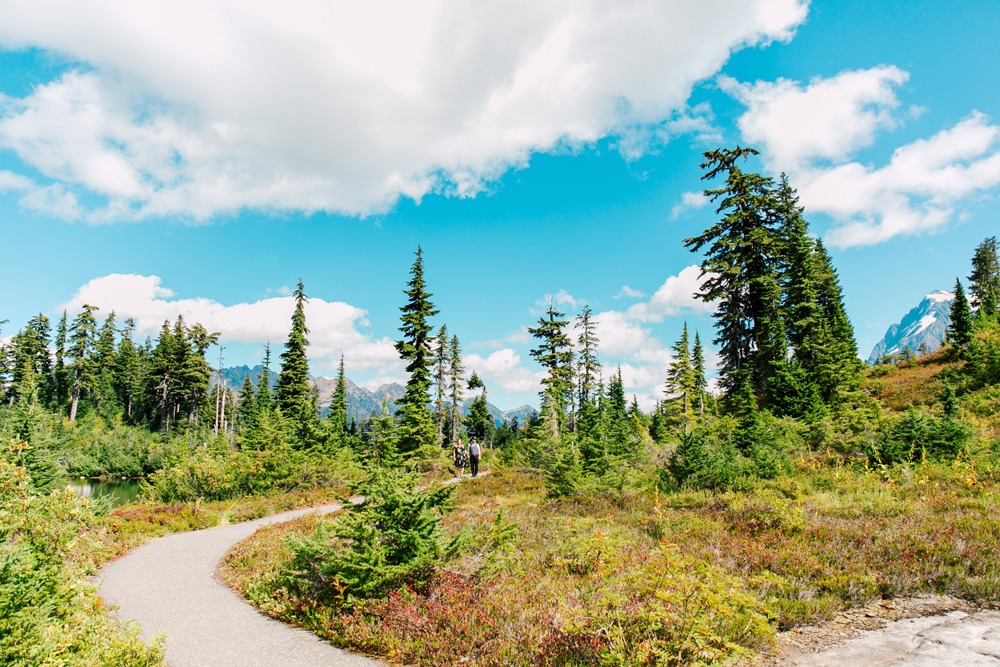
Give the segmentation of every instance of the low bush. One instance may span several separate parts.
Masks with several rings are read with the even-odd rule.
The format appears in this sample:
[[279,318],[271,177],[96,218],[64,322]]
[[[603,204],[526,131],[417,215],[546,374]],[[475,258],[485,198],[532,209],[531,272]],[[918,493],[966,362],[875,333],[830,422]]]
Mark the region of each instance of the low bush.
[[163,664],[163,651],[160,645],[143,643],[134,631],[111,620],[94,589],[66,557],[66,552],[74,548],[79,531],[93,518],[86,501],[67,491],[41,492],[35,489],[25,468],[0,459],[0,663],[11,667],[43,665],[86,665],[90,667],[143,667]]
[[972,432],[968,427],[958,422],[950,416],[939,418],[924,414],[915,408],[911,408],[901,416],[887,418],[879,429],[878,436],[870,446],[867,453],[870,462],[877,464],[887,464],[905,463],[927,459],[938,460],[953,460],[965,449],[972,439]]
[[360,477],[360,470],[354,463],[349,450],[343,449],[334,457],[306,453],[285,447],[275,449],[247,450],[219,453],[204,449],[182,456],[170,465],[150,475],[143,487],[143,494],[152,500],[164,503],[174,503],[198,500],[228,500],[251,496],[303,490],[320,487],[332,488],[341,487],[347,482]]
[[313,535],[291,541],[289,547],[292,555],[287,581],[292,590],[325,604],[334,604],[349,608],[359,601],[382,596],[404,587],[424,592],[433,578],[436,568],[454,555],[463,540],[462,534],[449,539],[440,526],[442,514],[447,511],[454,486],[440,486],[431,490],[417,489],[417,475],[401,475],[378,468],[356,490],[364,499],[357,505],[349,506],[335,519],[321,523]]

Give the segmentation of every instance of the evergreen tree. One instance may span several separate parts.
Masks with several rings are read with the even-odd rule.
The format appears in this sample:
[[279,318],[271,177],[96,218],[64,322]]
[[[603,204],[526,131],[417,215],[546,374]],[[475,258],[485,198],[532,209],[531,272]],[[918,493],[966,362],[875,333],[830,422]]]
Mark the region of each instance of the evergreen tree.
[[[996,237],[991,237],[984,240],[976,247],[972,261],[973,271],[969,277],[970,283],[969,292],[976,300],[979,305],[979,311],[983,316],[992,318],[997,315],[997,301],[1000,296],[1000,259],[998,259],[998,243]],[[983,306],[989,301],[985,311]]]
[[317,420],[317,416],[313,403],[313,395],[309,380],[309,371],[306,350],[309,344],[306,337],[309,331],[306,325],[304,308],[308,300],[300,278],[293,294],[295,301],[295,307],[292,317],[292,323],[284,351],[280,356],[281,368],[275,392],[275,403],[281,410],[283,415],[293,424],[302,440],[306,438]]
[[683,332],[681,337],[671,349],[673,353],[669,368],[666,386],[668,395],[673,395],[678,400],[681,412],[686,418],[689,414],[694,390],[695,381],[693,368],[691,363],[687,325],[685,321],[683,328]]
[[828,333],[825,354],[821,356],[820,362],[822,366],[813,377],[826,402],[833,403],[845,392],[859,388],[863,377],[863,363],[859,358],[853,327],[846,313],[838,275],[830,257],[820,239],[815,241],[815,252],[819,281],[818,299],[825,320]]
[[128,418],[132,419],[135,403],[140,399],[144,382],[142,358],[132,339],[135,324],[131,317],[125,321],[125,326],[115,359],[114,384],[116,392]]
[[156,345],[151,355],[149,381],[151,394],[158,413],[156,422],[162,430],[167,431],[174,416],[172,404],[178,374],[176,361],[179,345],[168,320],[164,320]]
[[[63,471],[58,465],[56,456],[42,447],[36,436],[42,417],[42,408],[39,404],[34,374],[30,364],[26,364],[20,376],[21,381],[16,393],[17,399],[8,424],[14,438],[10,452],[5,454],[5,458],[10,456],[14,465],[26,468],[30,476],[32,486],[39,490],[50,490],[63,478]],[[9,579],[8,571],[9,564],[5,569],[5,576]]]
[[409,375],[404,396],[397,403],[400,420],[398,445],[402,453],[412,453],[424,446],[434,443],[436,430],[428,408],[432,372],[433,354],[431,350],[432,329],[426,320],[438,313],[430,299],[431,295],[426,289],[423,273],[422,249],[418,246],[415,262],[410,272],[412,277],[408,283],[408,289],[404,291],[408,299],[407,304],[400,308],[402,325],[399,329],[403,338],[396,342],[395,347],[401,358],[407,362],[406,370]]
[[581,314],[576,319],[576,327],[579,333],[577,343],[579,349],[578,356],[578,369],[579,373],[578,390],[578,404],[582,406],[591,402],[593,398],[593,394],[600,377],[601,365],[597,358],[597,348],[599,341],[596,332],[596,324],[593,320],[590,306],[585,306]]
[[457,334],[452,339],[450,346],[450,358],[448,374],[450,378],[450,417],[451,431],[450,442],[457,442],[462,423],[462,416],[463,382],[464,366],[462,362],[461,347]]
[[789,185],[786,177],[783,173],[777,197],[779,213],[783,219],[782,228],[786,266],[782,279],[784,290],[784,310],[786,314],[786,331],[796,364],[804,369],[810,376],[815,374],[820,363],[819,356],[829,342],[825,316],[820,303],[820,278],[815,245],[808,235],[808,225],[803,217],[796,193]]
[[10,358],[9,365],[11,376],[10,401],[15,398],[25,372],[29,369],[34,377],[31,387],[35,389],[40,386],[44,391],[51,373],[51,361],[49,349],[49,319],[40,313],[29,321],[25,329],[12,337],[9,352]]
[[55,341],[55,367],[52,376],[53,389],[52,394],[54,403],[61,415],[69,396],[69,373],[65,365],[66,348],[68,335],[67,314],[65,310],[58,326]]
[[71,422],[75,420],[81,395],[90,390],[94,383],[93,360],[93,348],[96,331],[96,320],[93,314],[98,308],[84,303],[82,312],[74,319],[70,332],[71,347],[69,353],[73,360],[71,404],[69,418]]
[[488,409],[487,393],[485,384],[474,370],[466,386],[471,390],[481,388],[482,392],[473,401],[470,407],[468,423],[468,432],[470,437],[476,437],[480,443],[486,443],[495,429],[494,420]]
[[116,326],[116,314],[113,310],[104,321],[98,333],[94,358],[96,367],[93,397],[95,407],[100,408],[106,401],[115,398],[113,370],[116,364],[116,349],[115,340],[117,331]]
[[243,385],[238,397],[237,414],[237,421],[241,427],[245,428],[252,424],[256,413],[256,402],[253,384],[249,372],[245,377]]
[[606,452],[607,456],[613,458],[626,457],[632,454],[634,441],[631,422],[628,412],[628,407],[624,392],[624,387],[620,365],[616,373],[612,375],[608,387],[607,397],[602,410],[605,414]]
[[979,306],[975,318],[975,322],[978,327],[986,326],[988,323],[996,321],[1000,315],[998,311],[998,299],[1000,299],[1000,294],[994,286],[989,286],[986,290],[986,294],[979,303]]
[[398,445],[399,431],[395,420],[388,410],[386,401],[383,401],[380,415],[373,412],[369,422],[369,441],[371,456],[376,465],[387,468],[395,468],[401,464]]
[[702,276],[707,276],[698,298],[717,304],[715,315],[718,332],[716,341],[720,346],[720,384],[729,396],[734,392],[744,376],[749,378],[755,390],[761,393],[775,361],[781,361],[785,343],[780,328],[780,307],[776,271],[780,251],[775,226],[776,217],[773,213],[772,179],[744,171],[736,163],[758,153],[754,149],[738,147],[734,150],[720,149],[705,153],[703,180],[710,180],[724,173],[727,180],[723,188],[704,191],[713,202],[721,200],[716,212],[723,215],[723,219],[697,237],[686,239],[684,244],[695,253],[707,246],[706,258],[701,262]]
[[539,321],[539,326],[527,329],[538,341],[538,347],[529,351],[531,356],[547,370],[547,375],[542,381],[543,388],[540,394],[542,401],[542,418],[544,422],[550,413],[554,416],[555,434],[557,438],[564,427],[566,419],[566,408],[573,389],[572,374],[573,354],[571,341],[565,332],[568,321],[563,319],[564,314],[555,310],[550,296],[548,309]]
[[704,417],[705,396],[707,389],[707,382],[705,372],[705,360],[702,346],[698,332],[695,333],[695,341],[692,353],[691,362],[694,396],[698,404],[698,413],[700,419]]
[[347,434],[348,424],[348,402],[344,364],[344,357],[342,353],[339,365],[336,387],[331,400],[329,411],[327,417],[331,424],[332,430],[336,438],[342,442]]
[[447,326],[443,324],[440,329],[436,338],[437,344],[435,355],[435,381],[436,385],[435,418],[437,430],[437,440],[440,444],[444,438],[444,424],[446,420],[445,405],[448,392],[449,377],[448,372],[450,360],[450,352]]
[[973,325],[971,312],[961,281],[956,277],[955,296],[950,313],[950,322],[947,337],[957,347],[961,355],[971,342],[973,336],[972,331]]
[[197,423],[198,410],[207,399],[210,387],[212,370],[205,357],[207,348],[217,343],[220,332],[208,333],[201,324],[197,323],[184,332],[186,345],[189,351],[185,356],[180,376],[184,394],[183,400],[187,405],[189,423]]
[[265,344],[262,369],[258,378],[256,390],[256,408],[255,412],[258,414],[271,409],[272,405],[270,386],[270,347],[269,342]]

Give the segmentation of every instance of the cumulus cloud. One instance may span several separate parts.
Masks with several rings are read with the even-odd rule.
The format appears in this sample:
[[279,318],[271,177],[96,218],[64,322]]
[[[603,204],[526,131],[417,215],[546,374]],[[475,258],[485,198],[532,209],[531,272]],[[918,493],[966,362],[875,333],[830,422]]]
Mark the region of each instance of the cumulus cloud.
[[467,355],[464,360],[465,365],[469,372],[475,371],[486,379],[494,381],[503,391],[511,393],[530,392],[539,392],[541,385],[541,380],[546,374],[542,371],[533,372],[521,366],[521,357],[513,349],[505,348],[496,351],[484,358],[477,354]]
[[907,81],[909,74],[893,66],[881,66],[866,70],[848,71],[828,79],[818,78],[806,84],[785,80],[744,84],[723,77],[720,86],[748,106],[738,122],[743,138],[762,147],[762,156],[771,172],[785,171],[799,191],[801,204],[808,210],[830,214],[839,224],[828,233],[828,242],[841,247],[875,244],[897,236],[937,230],[954,218],[963,199],[1000,185],[1000,153],[997,146],[1000,128],[976,110],[954,126],[896,149],[888,164],[879,167],[850,160],[857,151],[873,144],[879,131],[898,127],[906,115],[917,117],[924,110],[911,106],[904,113],[896,93],[899,86]]
[[660,3],[626,1],[467,3],[450,0],[376,0],[368,2],[181,0],[79,2],[39,0],[29,3],[1,2],[0,47],[48,49],[82,64],[22,98],[0,97],[0,146],[15,151],[24,163],[57,183],[104,197],[106,204],[85,214],[94,222],[177,214],[202,219],[247,207],[366,214],[387,209],[401,196],[418,200],[429,192],[473,196],[511,167],[525,165],[532,153],[591,143],[608,136],[620,137],[620,151],[630,159],[678,133],[710,134],[710,109],[685,107],[692,85],[715,74],[735,49],[789,38],[808,13],[805,0],[707,0]]
[[675,220],[685,213],[702,208],[710,202],[708,198],[704,196],[702,192],[684,192],[681,196],[681,201],[672,208],[670,215],[670,220]]
[[[227,306],[206,298],[175,298],[175,292],[161,285],[160,277],[129,274],[113,274],[91,280],[80,288],[69,302],[59,308],[78,313],[85,303],[99,307],[102,315],[115,311],[119,322],[131,317],[135,322],[137,337],[156,336],[166,319],[172,322],[180,315],[190,324],[200,323],[209,331],[219,331],[223,342],[227,340],[249,343],[263,343],[269,340],[277,347],[286,340],[295,303],[292,296],[276,297]],[[343,351],[346,367],[351,370],[375,372],[387,377],[399,378],[403,366],[389,338],[377,339],[359,330],[367,326],[366,311],[342,302],[329,302],[312,297],[306,305],[306,317],[310,332],[310,356],[316,370],[333,370]]]
[[606,378],[620,366],[624,388],[628,393],[636,395],[642,408],[648,410],[664,397],[664,383],[672,358],[671,349],[663,344],[650,325],[663,322],[665,318],[686,315],[698,317],[711,313],[715,307],[695,298],[703,282],[699,266],[688,266],[674,276],[670,276],[650,299],[633,305],[624,311],[612,310],[600,312],[593,316],[601,359],[609,365],[604,369]]
[[661,322],[665,317],[678,315],[684,312],[689,312],[698,315],[710,313],[714,310],[714,305],[695,298],[708,276],[701,276],[701,270],[698,266],[692,265],[682,270],[678,275],[669,277],[648,302],[634,304],[627,311],[627,317],[642,322]]
[[720,77],[720,86],[747,106],[747,112],[739,118],[738,125],[745,139],[764,148],[767,162],[786,170],[797,170],[807,167],[818,157],[843,162],[856,150],[873,144],[878,129],[895,127],[898,121],[894,112],[900,104],[896,96],[896,87],[906,82],[909,74],[893,66],[880,66],[868,70],[848,71],[829,79],[817,78],[804,87],[797,82],[783,79],[773,82],[758,82],[752,85],[741,84],[727,77]]

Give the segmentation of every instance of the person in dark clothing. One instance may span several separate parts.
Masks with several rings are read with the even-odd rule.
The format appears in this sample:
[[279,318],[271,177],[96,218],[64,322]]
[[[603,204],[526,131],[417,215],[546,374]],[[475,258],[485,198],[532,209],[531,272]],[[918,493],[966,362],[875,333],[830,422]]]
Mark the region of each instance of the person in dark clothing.
[[474,436],[468,447],[470,466],[472,477],[477,477],[478,473],[478,469],[481,453],[481,447]]

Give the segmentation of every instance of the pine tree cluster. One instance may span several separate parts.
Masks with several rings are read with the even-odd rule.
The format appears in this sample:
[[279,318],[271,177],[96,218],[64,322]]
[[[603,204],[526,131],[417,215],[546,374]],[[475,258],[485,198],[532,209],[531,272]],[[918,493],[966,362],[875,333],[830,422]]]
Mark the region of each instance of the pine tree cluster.
[[801,417],[841,405],[860,387],[862,372],[852,326],[844,308],[838,276],[821,241],[811,238],[796,194],[783,174],[777,185],[771,178],[742,170],[740,162],[758,154],[755,149],[738,147],[705,152],[703,180],[725,176],[725,185],[704,192],[716,204],[721,220],[700,235],[684,241],[692,252],[705,252],[701,266],[704,283],[697,297],[714,305],[717,335],[714,341],[720,348],[719,383],[731,405],[745,383],[750,389],[755,405],[777,414]]

